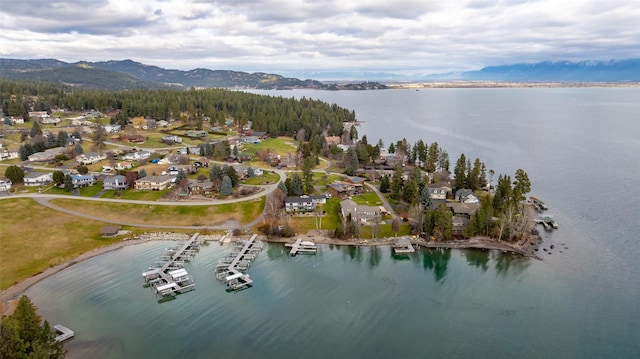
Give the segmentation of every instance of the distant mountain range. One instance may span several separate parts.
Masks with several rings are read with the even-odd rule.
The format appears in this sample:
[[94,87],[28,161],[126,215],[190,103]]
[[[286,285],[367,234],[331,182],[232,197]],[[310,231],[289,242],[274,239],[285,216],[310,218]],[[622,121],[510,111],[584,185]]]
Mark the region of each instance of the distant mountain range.
[[560,61],[554,62],[550,61],[528,64],[528,63],[485,67],[480,70],[457,73],[452,73],[426,76],[425,80],[451,80],[474,81],[497,81],[520,82],[633,82],[640,81],[640,59],[631,59],[627,60],[595,61],[570,62],[566,61]]
[[386,88],[384,84],[367,82],[363,83],[337,84],[333,83],[327,84],[314,80],[302,80],[295,78],[288,78],[280,75],[257,72],[250,73],[226,70],[212,70],[199,68],[187,71],[165,69],[155,66],[147,65],[130,60],[95,62],[84,62],[68,63],[53,59],[22,60],[1,58],[0,63],[0,77],[18,80],[55,82],[84,87],[103,89],[167,88],[175,87],[180,88],[200,87],[219,88],[289,89],[305,88],[335,90],[348,89],[358,90]]
[[340,79],[361,79],[362,83],[324,82],[309,79],[301,80],[297,78],[259,72],[253,73],[225,70],[213,70],[201,68],[186,71],[166,69],[129,60],[115,61],[69,63],[53,59],[24,60],[0,58],[0,77],[19,80],[54,82],[77,86],[101,89],[174,88],[204,87],[227,88],[284,89],[305,88],[331,90],[352,90],[385,89],[386,85],[370,80],[387,82],[402,81],[472,81],[539,82],[640,82],[640,59],[572,62],[564,61],[506,65],[486,67],[476,71],[427,75],[406,76],[385,72],[300,72],[295,75]]

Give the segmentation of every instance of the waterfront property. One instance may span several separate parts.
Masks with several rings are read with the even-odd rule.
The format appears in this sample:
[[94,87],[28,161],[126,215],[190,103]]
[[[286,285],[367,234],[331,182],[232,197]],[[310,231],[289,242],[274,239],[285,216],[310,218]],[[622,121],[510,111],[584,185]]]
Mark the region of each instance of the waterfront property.
[[341,212],[342,217],[346,218],[350,215],[353,220],[358,222],[365,223],[369,222],[375,219],[381,219],[382,211],[380,207],[361,205],[356,204],[353,200],[347,199],[340,202]]
[[326,204],[326,195],[320,195],[318,196],[312,196],[290,197],[286,197],[284,201],[285,203],[285,212],[311,212],[315,211],[318,204]]

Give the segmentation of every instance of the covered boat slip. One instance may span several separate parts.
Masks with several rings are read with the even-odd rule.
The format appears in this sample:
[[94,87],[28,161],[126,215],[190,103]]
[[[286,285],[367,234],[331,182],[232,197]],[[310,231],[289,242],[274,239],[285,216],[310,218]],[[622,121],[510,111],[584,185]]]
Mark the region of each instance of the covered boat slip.
[[253,282],[248,275],[243,272],[249,268],[250,264],[257,256],[262,249],[262,244],[256,241],[257,235],[253,234],[250,239],[244,242],[236,242],[236,245],[228,256],[218,261],[216,268],[216,278],[224,282],[229,290],[238,290],[247,288],[251,286]]
[[317,254],[317,246],[314,242],[310,241],[306,241],[300,238],[293,243],[288,243],[284,245],[291,248],[290,253],[293,257],[297,254]]
[[175,294],[194,289],[195,284],[192,277],[184,268],[184,261],[190,261],[193,256],[198,249],[200,244],[197,239],[200,233],[196,233],[187,241],[178,247],[166,249],[162,259],[153,267],[141,274],[146,282],[150,284],[157,294],[163,297],[175,295]]

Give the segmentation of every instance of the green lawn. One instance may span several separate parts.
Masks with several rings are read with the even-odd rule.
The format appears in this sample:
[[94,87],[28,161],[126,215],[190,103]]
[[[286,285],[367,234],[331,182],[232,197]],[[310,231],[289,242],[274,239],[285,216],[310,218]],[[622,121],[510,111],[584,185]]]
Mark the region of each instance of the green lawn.
[[251,178],[249,178],[245,181],[241,183],[251,185],[266,185],[275,183],[279,180],[280,176],[277,174],[273,172],[268,171],[264,171],[265,174],[262,176],[255,176]]
[[379,206],[383,205],[382,201],[381,200],[377,195],[375,192],[368,192],[360,194],[359,194],[352,196],[352,200],[359,205],[375,206]]
[[281,155],[285,155],[291,152],[295,152],[297,148],[293,139],[288,137],[279,137],[277,138],[268,138],[262,141],[258,144],[243,144],[242,152],[246,153],[250,155],[255,158],[255,154],[260,150],[264,150],[269,149],[274,153]]
[[79,188],[79,192],[81,196],[90,197],[92,197],[99,193],[102,189],[102,185],[100,184],[95,184],[97,185],[83,187]]

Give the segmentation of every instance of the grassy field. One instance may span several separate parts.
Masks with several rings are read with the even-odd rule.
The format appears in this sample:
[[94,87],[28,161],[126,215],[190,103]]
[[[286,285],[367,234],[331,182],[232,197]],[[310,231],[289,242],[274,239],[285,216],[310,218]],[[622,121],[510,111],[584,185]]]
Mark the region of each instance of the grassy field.
[[266,185],[275,183],[279,180],[280,176],[277,174],[273,172],[269,172],[265,171],[265,174],[262,176],[257,176],[250,178],[249,178],[245,181],[241,182],[244,184],[251,185]]
[[[335,230],[340,222],[339,207],[340,200],[336,198],[329,198],[323,207],[322,210],[326,211],[327,215],[322,217],[321,226],[321,230]],[[311,215],[307,216],[297,216],[290,218],[290,224],[296,233],[304,233],[311,230],[316,230],[316,221],[315,216]]]
[[[213,226],[220,225],[229,220],[236,220],[242,223],[247,223],[258,217],[264,208],[265,200],[263,196],[260,200],[229,204],[206,206],[170,206],[98,202],[82,202],[82,213],[116,222],[124,222],[143,223],[149,225],[198,226]],[[55,205],[72,210],[78,210],[78,202],[72,199],[57,199],[50,201]]]
[[257,144],[244,144],[241,152],[246,153],[250,155],[255,158],[255,154],[260,150],[270,149],[273,153],[281,155],[285,155],[288,153],[296,151],[296,147],[295,142],[292,138],[286,137],[279,137],[277,138],[270,138],[263,140]]
[[64,262],[90,250],[116,242],[119,239],[102,239],[99,234],[100,229],[104,226],[105,222],[93,221],[64,214],[42,206],[30,199],[10,199],[1,201],[2,211],[0,218],[0,226],[2,237],[0,241],[0,289],[5,289],[18,282],[34,275],[48,268]]
[[166,189],[161,191],[145,191],[127,190],[122,192],[120,197],[116,197],[116,190],[109,190],[104,193],[100,198],[113,198],[134,200],[149,201],[155,201],[163,197],[167,193],[173,189]]
[[383,205],[383,204],[381,200],[377,195],[375,192],[365,192],[367,193],[363,193],[355,195],[351,198],[356,204],[360,205],[375,206],[379,206]]

